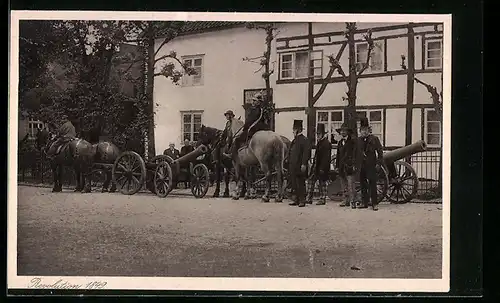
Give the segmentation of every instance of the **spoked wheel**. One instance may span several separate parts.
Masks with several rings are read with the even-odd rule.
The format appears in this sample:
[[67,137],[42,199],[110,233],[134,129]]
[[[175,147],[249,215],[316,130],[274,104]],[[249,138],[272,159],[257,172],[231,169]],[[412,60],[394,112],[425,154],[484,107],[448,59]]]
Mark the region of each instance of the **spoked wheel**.
[[192,170],[191,185],[191,190],[194,197],[199,198],[203,198],[206,194],[210,185],[209,171],[205,164],[200,163],[194,166]]
[[[377,202],[379,203],[384,200],[387,194],[388,186],[389,183],[387,171],[385,170],[383,166],[377,165],[376,169],[377,171]],[[359,181],[355,181],[355,188],[356,194],[360,199],[361,201],[361,185]]]
[[170,164],[171,163],[173,162],[172,158],[166,155],[158,155],[154,157],[150,159],[150,160],[146,165],[147,170],[146,181],[146,186],[148,190],[155,194],[156,194],[156,190],[154,185],[154,181],[155,173],[157,167],[160,163],[164,161]]
[[93,188],[97,188],[102,189],[104,184],[106,180],[106,172],[104,169],[98,168],[94,168],[91,173],[91,187]]
[[391,181],[388,191],[388,197],[391,202],[396,203],[406,203],[412,200],[416,194],[418,189],[418,178],[415,171],[412,166],[408,163],[403,161],[397,161],[394,163],[395,167],[396,176]]
[[140,155],[132,151],[128,151],[121,154],[116,160],[113,166],[112,173],[113,179],[122,194],[131,195],[135,194],[140,190],[144,183],[146,178],[146,169],[144,160],[140,156]]
[[154,189],[157,196],[163,198],[169,194],[172,189],[172,172],[170,164],[165,161],[163,161],[158,164],[154,174],[154,178],[153,182],[154,184]]

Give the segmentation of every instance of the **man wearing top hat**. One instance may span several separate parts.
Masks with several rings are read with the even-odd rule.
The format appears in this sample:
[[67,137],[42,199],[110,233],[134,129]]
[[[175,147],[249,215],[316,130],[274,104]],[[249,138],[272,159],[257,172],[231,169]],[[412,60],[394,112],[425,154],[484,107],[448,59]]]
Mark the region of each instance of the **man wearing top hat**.
[[361,154],[360,182],[361,186],[361,194],[362,196],[361,203],[358,203],[357,208],[367,208],[370,199],[373,210],[378,210],[377,183],[377,175],[376,168],[377,164],[384,165],[383,160],[383,149],[379,139],[371,133],[371,128],[369,125],[367,118],[362,118],[360,122],[360,134],[358,141]]
[[328,139],[324,124],[318,124],[317,129],[318,141],[316,147],[315,155],[313,160],[312,175],[309,180],[309,189],[307,197],[306,202],[310,204],[312,203],[313,194],[316,181],[319,181],[319,192],[320,196],[319,200],[316,205],[326,205],[327,186],[327,182],[329,178],[330,167],[331,163],[331,144]]
[[65,113],[61,117],[61,124],[58,129],[57,132],[58,139],[52,144],[47,152],[47,157],[51,157],[54,156],[58,148],[64,144],[76,138],[76,130],[74,126]]
[[338,142],[336,158],[336,168],[340,177],[344,194],[344,201],[339,205],[344,207],[349,205],[353,208],[356,208],[354,183],[358,165],[357,158],[357,144],[356,140],[352,138],[353,131],[349,126],[349,122],[344,122],[340,128],[335,130],[342,136],[342,139]]
[[303,128],[303,120],[294,120],[293,128],[294,138],[291,143],[289,158],[289,172],[292,191],[295,195],[295,201],[294,201],[288,205],[304,207],[306,202],[306,179],[308,174],[307,167],[311,152],[311,147],[308,139],[302,134]]

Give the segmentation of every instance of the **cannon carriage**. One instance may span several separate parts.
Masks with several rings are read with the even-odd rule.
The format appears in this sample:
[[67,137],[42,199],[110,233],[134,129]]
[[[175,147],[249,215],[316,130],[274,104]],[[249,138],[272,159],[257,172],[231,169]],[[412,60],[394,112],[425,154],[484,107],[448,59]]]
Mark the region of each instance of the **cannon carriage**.
[[[205,196],[209,186],[209,174],[208,169],[204,163],[197,163],[197,158],[207,152],[206,146],[200,146],[195,150],[180,158],[175,160],[166,155],[158,155],[146,162],[139,154],[133,151],[128,151],[124,152],[117,158],[112,167],[112,178],[118,189],[122,194],[131,195],[135,194],[144,186],[159,197],[166,197],[177,183],[184,180],[179,176],[188,176],[182,178],[190,178],[191,187],[191,191],[195,197],[200,198]],[[185,169],[182,164],[189,164],[189,168]]]
[[[417,193],[419,182],[417,174],[414,168],[405,159],[416,153],[426,151],[427,147],[425,141],[421,140],[413,144],[384,153],[383,158],[385,167],[378,165],[377,168],[378,183],[377,181],[378,203],[386,199],[393,203],[406,203],[411,201]],[[334,195],[341,191],[339,181],[335,172],[332,172],[331,181],[332,179],[330,193]],[[356,193],[359,197],[361,193],[360,181],[356,181],[355,186]],[[335,164],[335,156],[332,156],[332,163]]]

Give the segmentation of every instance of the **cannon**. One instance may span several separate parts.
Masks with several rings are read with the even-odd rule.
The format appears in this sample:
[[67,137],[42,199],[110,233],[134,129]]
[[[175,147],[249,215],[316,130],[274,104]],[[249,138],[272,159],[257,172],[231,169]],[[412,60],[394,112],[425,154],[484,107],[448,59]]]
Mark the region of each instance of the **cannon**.
[[[392,203],[406,203],[412,200],[416,194],[418,189],[418,177],[413,167],[407,162],[402,160],[420,152],[426,151],[427,147],[425,141],[421,140],[417,142],[407,146],[390,151],[384,153],[383,158],[384,166],[377,165],[377,181],[378,203],[386,198]],[[341,190],[339,181],[335,172],[332,172],[331,180],[328,191],[331,197],[339,194]],[[356,181],[355,186],[356,193],[360,198],[361,188],[359,181]],[[335,164],[335,155],[332,159],[332,164]]]
[[138,192],[144,185],[153,193],[160,197],[165,197],[173,189],[172,185],[177,183],[181,174],[184,169],[180,167],[185,163],[189,163],[190,167],[189,171],[185,173],[191,176],[191,190],[194,196],[198,198],[205,196],[209,186],[209,174],[208,169],[205,164],[200,163],[193,165],[196,161],[196,158],[207,152],[206,146],[200,146],[195,150],[188,154],[178,159],[174,160],[170,157],[166,155],[159,155],[152,158],[147,162],[137,153],[133,151],[127,151],[122,153],[115,161],[112,167],[112,177],[117,186],[117,189],[123,194],[132,195]]
[[[201,198],[205,196],[210,185],[210,176],[209,171],[206,165],[202,163],[197,163],[197,158],[208,153],[208,149],[205,145],[201,145],[191,152],[175,160],[168,156],[164,156],[160,162],[156,166],[153,180],[154,190],[157,195],[162,198],[167,196],[178,182],[189,181],[192,194],[197,198]],[[189,164],[189,168],[185,168],[185,164]],[[190,179],[181,179],[182,176]]]

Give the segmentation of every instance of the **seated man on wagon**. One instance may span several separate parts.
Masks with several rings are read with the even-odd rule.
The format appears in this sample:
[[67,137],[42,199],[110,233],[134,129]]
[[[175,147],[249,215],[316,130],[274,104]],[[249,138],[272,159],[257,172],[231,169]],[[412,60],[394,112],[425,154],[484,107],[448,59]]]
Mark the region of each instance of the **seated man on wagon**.
[[70,142],[76,138],[76,131],[74,126],[70,120],[69,120],[67,115],[63,114],[61,117],[61,124],[57,131],[57,140],[51,144],[49,149],[46,154],[48,158],[55,156],[60,150],[63,145]]
[[263,96],[261,93],[257,93],[252,99],[252,105],[245,120],[242,130],[235,136],[230,148],[229,154],[225,154],[225,156],[232,158],[232,156],[236,154],[240,146],[244,143],[248,142],[256,132],[263,130],[269,130],[268,126],[264,123],[263,116],[263,108],[262,110],[263,102]]

